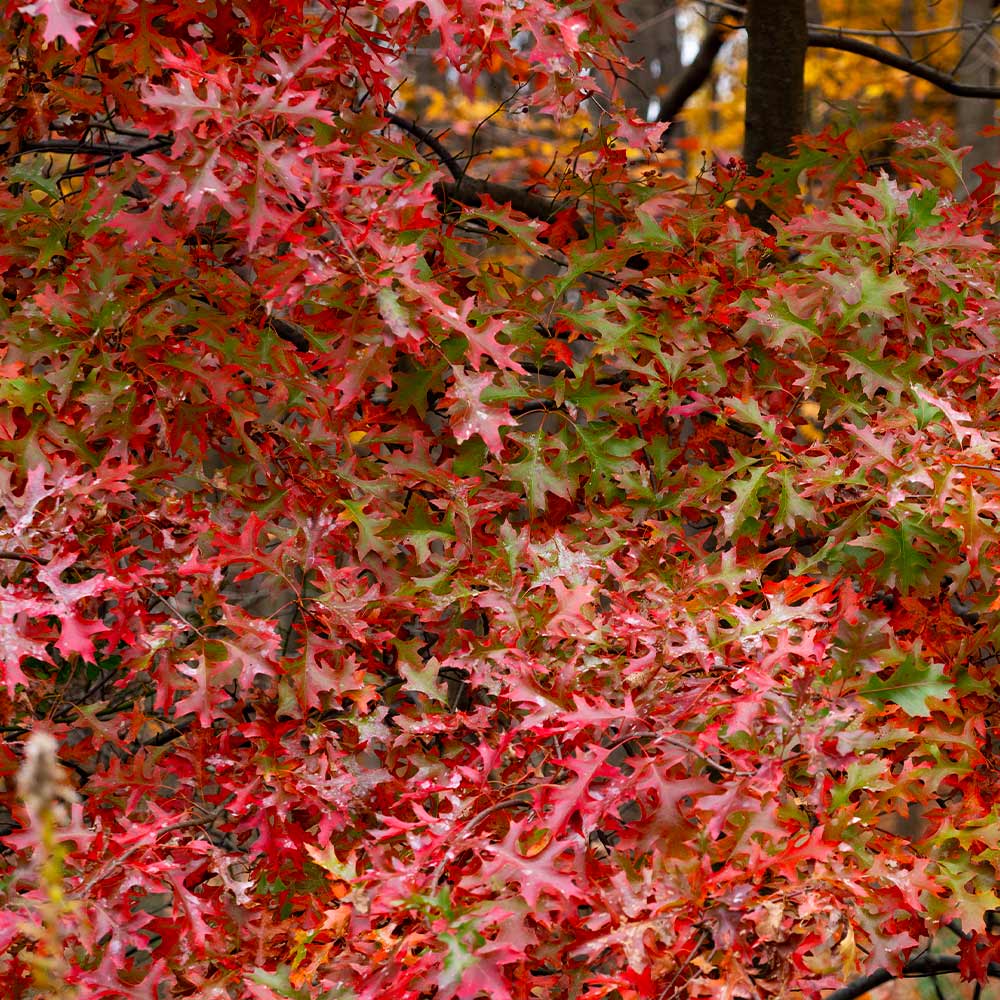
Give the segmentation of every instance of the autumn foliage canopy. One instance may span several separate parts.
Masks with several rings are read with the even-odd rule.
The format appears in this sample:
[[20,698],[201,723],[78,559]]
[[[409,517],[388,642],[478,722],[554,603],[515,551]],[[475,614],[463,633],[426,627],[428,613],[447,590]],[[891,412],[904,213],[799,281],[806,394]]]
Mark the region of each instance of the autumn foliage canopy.
[[[489,194],[489,159],[450,164],[395,112],[405,50],[429,37],[466,87],[483,71],[508,73],[523,108],[557,118],[574,113],[611,70],[627,26],[610,3],[303,2],[125,3],[8,0],[0,26],[0,322],[0,717],[1,721],[0,991],[6,997],[396,1000],[813,996],[876,968],[898,972],[948,920],[965,928],[961,973],[980,979],[999,950],[983,928],[1000,855],[996,745],[1000,446],[1000,310],[991,177],[964,201],[952,198],[957,159],[934,127],[900,127],[889,172],[869,167],[847,134],[826,133],[749,179],[737,163],[710,164],[694,184],[657,169],[661,131],[614,107],[534,194],[554,207],[548,218]],[[742,206],[760,199],[773,211],[773,234],[753,229]]]

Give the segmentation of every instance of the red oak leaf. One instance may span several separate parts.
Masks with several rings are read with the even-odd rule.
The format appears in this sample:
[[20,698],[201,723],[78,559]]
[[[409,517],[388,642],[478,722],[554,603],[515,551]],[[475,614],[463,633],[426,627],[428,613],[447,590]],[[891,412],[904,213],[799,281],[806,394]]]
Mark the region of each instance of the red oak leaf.
[[490,372],[475,375],[466,373],[463,369],[452,366],[454,381],[445,399],[453,401],[448,413],[452,418],[452,428],[456,439],[460,444],[475,434],[482,438],[491,452],[499,455],[504,447],[499,432],[502,426],[516,426],[517,421],[511,418],[507,405],[498,406],[483,402],[482,395],[493,386],[494,375]]

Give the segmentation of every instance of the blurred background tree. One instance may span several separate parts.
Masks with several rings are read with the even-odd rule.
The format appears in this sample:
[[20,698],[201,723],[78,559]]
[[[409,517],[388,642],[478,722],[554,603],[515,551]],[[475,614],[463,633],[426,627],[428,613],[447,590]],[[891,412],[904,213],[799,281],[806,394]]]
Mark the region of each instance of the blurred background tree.
[[[865,158],[884,156],[872,137],[884,135],[886,124],[912,119],[943,122],[955,130],[960,145],[973,147],[965,163],[965,184],[975,187],[974,167],[1000,159],[1000,139],[987,133],[994,126],[995,96],[959,96],[962,88],[988,95],[996,87],[1000,21],[993,0],[804,0],[794,3],[760,0],[717,2],[630,0],[622,11],[634,26],[625,53],[632,68],[615,76],[613,85],[597,82],[586,113],[561,123],[520,112],[517,99],[519,81],[504,71],[483,78],[472,93],[462,93],[455,79],[441,70],[433,46],[414,52],[399,93],[401,109],[476,164],[476,173],[496,179],[558,186],[560,156],[578,155],[582,135],[600,130],[605,107],[613,99],[634,107],[636,118],[671,122],[663,141],[669,156],[657,163],[695,175],[707,159],[739,156],[744,146],[748,48],[747,15],[759,9],[764,27],[759,40],[768,70],[788,51],[781,38],[803,4],[809,48],[805,64],[801,131],[818,132],[829,125],[854,125]],[[766,80],[761,83],[777,101],[789,95]]]

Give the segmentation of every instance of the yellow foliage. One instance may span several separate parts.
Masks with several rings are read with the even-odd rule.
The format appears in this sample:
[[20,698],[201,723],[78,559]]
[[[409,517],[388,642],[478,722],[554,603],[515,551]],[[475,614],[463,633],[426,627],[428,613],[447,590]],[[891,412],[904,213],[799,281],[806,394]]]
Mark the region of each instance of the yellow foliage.
[[[864,120],[881,119],[871,123],[878,125],[898,119],[908,103],[920,109],[920,117],[950,117],[954,100],[926,82],[863,57],[834,50],[810,49],[806,70],[807,85],[811,90],[814,111],[823,119],[842,113],[844,108],[856,108]],[[824,26],[834,30],[839,27],[871,30],[882,34],[857,37],[896,53],[904,43],[909,57],[947,69],[955,65],[963,53],[963,37],[957,33],[907,37],[903,42],[891,36],[891,32],[932,30],[957,25],[961,20],[961,0],[938,0],[934,3],[910,3],[912,21],[908,26],[902,21],[903,2],[887,3],[874,0],[825,0],[822,6]]]
[[798,408],[798,415],[804,422],[798,426],[798,433],[804,440],[815,443],[824,440],[825,436],[821,421],[821,414],[819,404],[811,400],[805,400]]

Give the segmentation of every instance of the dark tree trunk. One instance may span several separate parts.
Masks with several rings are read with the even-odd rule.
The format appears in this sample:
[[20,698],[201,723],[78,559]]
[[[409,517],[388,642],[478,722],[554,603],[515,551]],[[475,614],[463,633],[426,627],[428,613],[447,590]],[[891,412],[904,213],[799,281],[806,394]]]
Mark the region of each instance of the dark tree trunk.
[[785,155],[790,151],[792,138],[804,130],[804,68],[808,39],[806,0],[748,0],[745,21],[748,38],[748,59],[745,122],[744,157],[751,170],[763,154]]
[[[994,83],[994,39],[991,32],[982,28],[994,15],[993,0],[962,0],[962,22],[970,26],[961,33],[963,59],[956,75],[960,82],[988,86]],[[960,145],[973,147],[963,162],[963,180],[969,190],[975,189],[979,183],[973,168],[984,162],[995,162],[1000,156],[1000,145],[996,137],[985,137],[980,134],[982,130],[994,124],[995,102],[979,99],[959,98],[956,103],[957,135]]]

